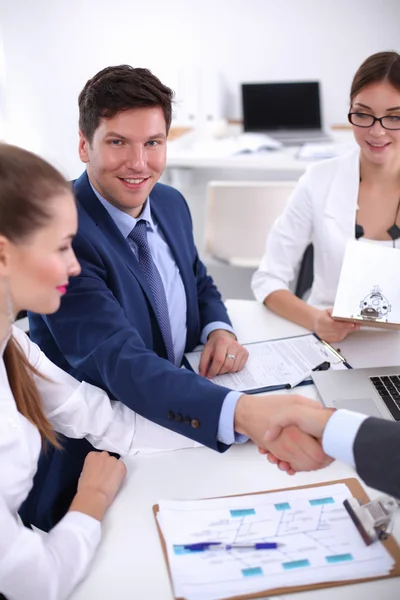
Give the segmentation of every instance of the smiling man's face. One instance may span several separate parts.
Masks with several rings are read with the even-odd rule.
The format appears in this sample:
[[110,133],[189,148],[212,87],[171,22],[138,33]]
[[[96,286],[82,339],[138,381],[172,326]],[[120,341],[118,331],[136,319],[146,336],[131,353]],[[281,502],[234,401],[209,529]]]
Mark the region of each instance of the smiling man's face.
[[87,171],[91,183],[102,196],[114,206],[136,218],[140,215],[144,204],[152,189],[161,176],[166,164],[166,145],[167,135],[165,118],[161,106],[125,110],[110,119],[102,118],[91,142],[80,132],[79,153],[81,160],[87,164]]

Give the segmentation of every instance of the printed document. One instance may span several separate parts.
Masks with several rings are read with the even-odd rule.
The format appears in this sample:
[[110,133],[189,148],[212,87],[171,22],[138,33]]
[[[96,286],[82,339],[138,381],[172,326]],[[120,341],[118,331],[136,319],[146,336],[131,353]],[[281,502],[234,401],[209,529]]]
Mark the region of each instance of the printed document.
[[[211,379],[214,383],[234,390],[245,392],[266,391],[277,386],[286,387],[292,387],[302,380],[310,377],[312,370],[323,362],[328,361],[333,369],[347,368],[343,363],[343,358],[334,352],[329,345],[324,343],[311,333],[295,337],[252,343],[243,345],[249,352],[248,360],[244,368],[239,372],[219,375]],[[198,374],[201,351],[196,351],[184,355],[192,368]]]
[[[382,576],[389,573],[394,564],[393,558],[380,542],[366,546],[342,503],[351,494],[346,484],[340,483],[320,487],[297,489],[261,494],[193,501],[163,501],[159,503],[158,521],[165,540],[175,596],[191,600],[213,600],[260,592],[277,588]],[[220,542],[224,544],[253,544],[259,542],[278,542],[279,548],[266,550],[242,549],[220,549],[200,551],[186,550],[181,546],[209,541]]]

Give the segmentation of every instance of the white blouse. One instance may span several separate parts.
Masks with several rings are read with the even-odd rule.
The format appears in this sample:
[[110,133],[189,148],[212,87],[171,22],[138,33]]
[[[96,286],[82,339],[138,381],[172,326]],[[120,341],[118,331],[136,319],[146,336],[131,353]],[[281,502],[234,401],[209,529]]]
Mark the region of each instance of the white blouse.
[[[36,471],[41,445],[39,431],[18,410],[9,383],[3,357],[7,339],[0,347],[0,591],[9,600],[57,600],[66,598],[85,574],[100,540],[101,526],[99,521],[83,513],[70,512],[46,535],[41,535],[23,526],[16,513],[31,489]],[[95,447],[125,455],[136,452],[139,446],[143,445],[146,431],[166,437],[165,447],[179,447],[195,445],[192,441],[149,422],[143,427],[145,420],[121,403],[110,401],[106,393],[94,386],[79,382],[50,362],[40,350],[22,331],[13,326],[12,334],[19,343],[31,364],[49,380],[35,378],[47,417],[57,431],[71,438],[86,438]]]
[[304,252],[310,241],[314,247],[314,278],[308,301],[311,305],[327,308],[333,306],[346,246],[348,240],[354,240],[355,234],[356,210],[359,191],[359,147],[350,153],[310,165],[300,179],[283,212],[274,224],[269,233],[266,245],[266,250],[259,267],[252,278],[252,290],[258,301],[263,302],[273,291],[293,289]]

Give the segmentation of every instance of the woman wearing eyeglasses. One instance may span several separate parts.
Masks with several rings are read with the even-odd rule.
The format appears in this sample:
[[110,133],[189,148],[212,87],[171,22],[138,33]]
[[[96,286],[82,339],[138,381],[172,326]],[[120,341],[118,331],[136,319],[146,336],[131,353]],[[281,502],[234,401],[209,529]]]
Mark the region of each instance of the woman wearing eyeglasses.
[[[272,311],[315,332],[327,341],[338,342],[361,326],[333,321],[331,314],[347,241],[356,238],[362,243],[369,242],[400,248],[400,55],[395,52],[380,52],[367,58],[355,74],[351,87],[349,119],[358,148],[346,155],[312,165],[301,178],[284,212],[276,222],[267,240],[266,251],[259,268],[252,278],[252,288],[256,298]],[[304,252],[312,241],[314,248],[314,280],[307,303],[296,296],[289,290],[296,278]]]

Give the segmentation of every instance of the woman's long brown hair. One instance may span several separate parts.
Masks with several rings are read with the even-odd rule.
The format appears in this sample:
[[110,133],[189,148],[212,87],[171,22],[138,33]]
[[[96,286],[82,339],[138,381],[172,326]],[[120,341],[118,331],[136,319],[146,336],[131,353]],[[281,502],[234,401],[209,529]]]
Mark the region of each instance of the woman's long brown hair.
[[352,103],[354,98],[364,87],[373,83],[378,83],[387,81],[398,90],[400,90],[400,55],[394,51],[385,51],[371,55],[364,61],[355,74],[351,87],[350,96],[350,103]]
[[34,375],[41,377],[40,373],[29,363],[25,355],[19,345],[12,336],[7,344],[4,353],[4,361],[11,389],[19,412],[38,428],[43,444],[46,440],[59,449],[60,445],[52,427],[44,413],[40,396],[34,379]]
[[[14,243],[25,240],[48,222],[51,218],[50,201],[57,195],[70,190],[69,184],[57,170],[41,158],[23,149],[5,144],[0,144],[0,233]],[[44,412],[40,396],[35,381],[35,377],[41,377],[40,373],[30,364],[21,348],[15,339],[11,337],[4,351],[4,361],[10,386],[19,412],[38,428],[43,443],[45,439],[55,446],[59,447],[56,435]]]

